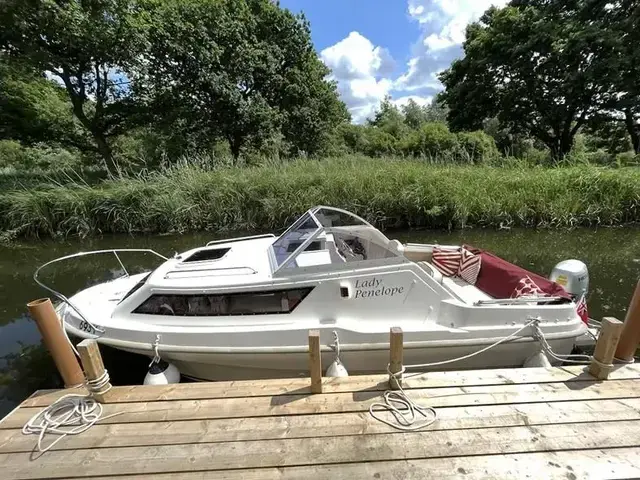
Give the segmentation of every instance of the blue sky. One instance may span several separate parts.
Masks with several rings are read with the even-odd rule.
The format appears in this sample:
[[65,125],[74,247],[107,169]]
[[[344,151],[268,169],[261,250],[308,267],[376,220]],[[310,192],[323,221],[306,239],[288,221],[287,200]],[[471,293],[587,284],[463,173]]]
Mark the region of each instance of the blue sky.
[[372,115],[385,95],[390,95],[397,104],[404,104],[410,97],[420,103],[427,103],[442,87],[436,75],[462,53],[461,46],[466,25],[475,20],[491,5],[503,6],[507,0],[281,0],[280,5],[297,13],[302,11],[310,21],[313,41],[322,60],[332,69],[341,97],[348,107],[355,122],[361,122]]

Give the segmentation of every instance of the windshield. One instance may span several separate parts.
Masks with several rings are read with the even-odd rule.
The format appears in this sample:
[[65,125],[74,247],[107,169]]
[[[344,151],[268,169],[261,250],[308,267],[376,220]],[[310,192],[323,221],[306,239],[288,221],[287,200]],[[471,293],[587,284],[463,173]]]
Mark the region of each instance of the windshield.
[[[320,226],[308,211],[306,214],[301,217],[282,235],[274,242],[272,246],[278,268],[285,262],[285,261],[297,248],[301,246],[303,242],[316,233],[320,228]],[[314,249],[313,243],[309,246]]]
[[390,247],[388,238],[374,227],[359,217],[344,210],[319,206],[310,210],[301,217],[272,244],[272,250],[275,263],[274,273],[283,269],[338,264],[363,261],[372,261],[401,256],[397,251]]

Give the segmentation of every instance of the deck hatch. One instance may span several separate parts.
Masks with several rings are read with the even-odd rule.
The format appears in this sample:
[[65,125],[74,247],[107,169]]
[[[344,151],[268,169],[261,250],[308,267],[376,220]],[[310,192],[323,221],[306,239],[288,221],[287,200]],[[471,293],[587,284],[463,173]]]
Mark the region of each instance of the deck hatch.
[[227,254],[231,250],[230,246],[225,248],[207,248],[199,250],[194,253],[182,261],[182,263],[205,261],[217,260],[221,258]]

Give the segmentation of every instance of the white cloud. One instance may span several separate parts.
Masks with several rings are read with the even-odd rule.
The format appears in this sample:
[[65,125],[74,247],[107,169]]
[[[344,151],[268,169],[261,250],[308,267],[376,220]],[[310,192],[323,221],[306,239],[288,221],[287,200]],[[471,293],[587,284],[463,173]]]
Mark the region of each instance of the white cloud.
[[422,97],[424,96],[411,95],[407,95],[409,96],[404,96],[393,100],[393,102],[397,107],[401,107],[407,104],[411,100],[412,100],[421,106],[427,105],[431,103],[433,98],[432,96]]
[[342,99],[347,105],[355,122],[359,123],[363,121],[373,113],[381,101],[389,92],[393,85],[393,81],[388,77],[395,68],[395,63],[386,49],[379,46],[374,46],[371,41],[357,32],[351,32],[347,37],[335,44],[323,50],[320,54],[322,60],[332,71],[331,77],[338,81],[338,90]]
[[407,64],[407,72],[398,79],[394,88],[406,90],[412,90],[427,87],[441,86],[435,77],[438,72],[447,67],[453,60],[461,55],[461,45],[464,41],[466,26],[477,19],[492,5],[500,7],[506,4],[508,0],[408,0],[408,13],[415,20],[419,22],[422,32],[421,39],[416,45],[414,55]]
[[338,82],[338,91],[349,109],[354,122],[360,123],[372,116],[385,95],[394,94],[394,103],[400,106],[413,99],[421,105],[429,102],[442,87],[437,77],[455,59],[463,55],[461,46],[465,39],[465,31],[468,24],[477,20],[491,5],[502,6],[509,0],[407,0],[409,16],[420,25],[420,36],[413,48],[412,56],[407,63],[405,71],[394,79],[392,75],[396,66],[388,51],[382,46],[376,46],[359,32],[352,32],[344,39],[322,51],[320,55],[327,66],[332,69],[332,78]]

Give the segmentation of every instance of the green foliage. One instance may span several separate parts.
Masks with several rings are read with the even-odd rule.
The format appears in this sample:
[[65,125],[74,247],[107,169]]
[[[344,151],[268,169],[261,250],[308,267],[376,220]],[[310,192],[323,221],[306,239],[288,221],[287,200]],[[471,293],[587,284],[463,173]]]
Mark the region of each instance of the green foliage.
[[426,123],[437,122],[446,123],[448,108],[440,103],[434,98],[429,105],[420,106],[415,100],[411,99],[404,105],[402,106],[401,110],[404,117],[404,123],[410,128],[416,130]]
[[404,141],[402,149],[406,154],[423,157],[434,157],[442,154],[446,152],[455,152],[458,146],[458,141],[456,135],[449,130],[445,123],[426,123],[419,130],[411,132]]
[[397,146],[398,142],[395,136],[382,128],[376,127],[365,129],[365,142],[361,151],[367,155],[374,157],[386,156],[395,154],[397,150]]
[[[282,144],[284,149],[298,152],[315,153],[323,148],[332,127],[348,118],[345,106],[338,100],[334,84],[325,80],[329,72],[319,59],[311,42],[308,23],[303,16],[297,16],[268,0],[162,0],[154,14],[154,20],[164,26],[150,36],[151,45],[144,69],[140,74],[143,80],[135,86],[142,95],[153,99],[155,111],[172,112],[168,120],[183,119],[186,128],[197,130],[200,138],[221,138],[229,142],[232,154],[237,158],[245,148],[259,151],[265,147],[273,151],[274,144]],[[169,128],[174,128],[173,122],[168,122]]]
[[229,229],[280,229],[314,204],[328,204],[349,209],[382,227],[405,226],[424,226],[432,228],[461,228],[472,226],[574,227],[580,225],[615,225],[640,221],[640,170],[636,168],[611,169],[586,166],[559,168],[528,168],[516,165],[502,169],[484,166],[444,166],[422,160],[372,159],[362,156],[318,161],[301,160],[253,167],[203,167],[207,162],[185,162],[160,172],[108,180],[91,188],[73,182],[34,189],[0,192],[0,231],[13,231],[22,236],[87,235],[114,232],[175,232]]
[[375,113],[373,119],[369,121],[369,125],[376,128],[397,139],[399,139],[406,135],[408,130],[406,122],[406,118],[396,105],[392,103],[391,99],[388,95],[381,103],[379,108]]
[[24,147],[19,142],[12,140],[0,140],[0,168],[5,168],[10,167],[15,170],[19,171],[36,170],[61,170],[80,167],[82,164],[82,158],[79,152],[45,145],[36,145],[32,147]]
[[613,155],[631,150],[633,146],[629,137],[627,129],[622,121],[610,119],[607,115],[596,115],[591,119],[585,130],[584,138],[585,150],[594,151],[601,149],[605,150]]
[[148,8],[153,2],[124,0],[85,0],[81,2],[52,0],[6,0],[0,3],[0,16],[3,20],[3,28],[0,34],[0,48],[34,68],[39,73],[49,72],[63,83],[72,105],[73,114],[92,137],[96,148],[107,163],[107,168],[114,168],[109,138],[124,132],[128,120],[137,115],[140,107],[131,97],[127,77],[131,75],[132,70],[143,58],[143,54],[147,46],[147,33],[153,22],[152,11]]
[[468,26],[464,46],[465,58],[456,61],[440,76],[446,88],[441,98],[450,107],[449,120],[454,130],[479,129],[487,118],[497,116],[501,124],[513,133],[530,135],[545,143],[555,158],[561,158],[571,150],[574,136],[592,112],[604,107],[606,98],[598,93],[609,86],[609,71],[606,60],[615,54],[615,39],[611,36],[603,36],[600,27],[590,19],[608,15],[606,2],[566,2],[558,0],[546,1],[514,1],[505,8],[490,8],[479,21]]
[[8,62],[6,56],[0,56],[0,139],[15,139],[30,144],[41,142],[48,142],[65,145],[82,146],[86,148],[87,143],[72,116],[71,107],[64,90],[56,83],[46,78],[27,66],[15,61]]
[[636,154],[636,153],[632,151],[627,151],[629,152],[624,152],[617,154],[615,158],[615,162],[616,166],[620,167],[633,166],[640,166],[640,154]]
[[499,152],[494,139],[483,131],[476,131],[474,132],[461,132],[457,134],[457,140],[459,144],[460,151],[464,153],[471,161],[472,163],[491,162],[495,160],[499,156]]

